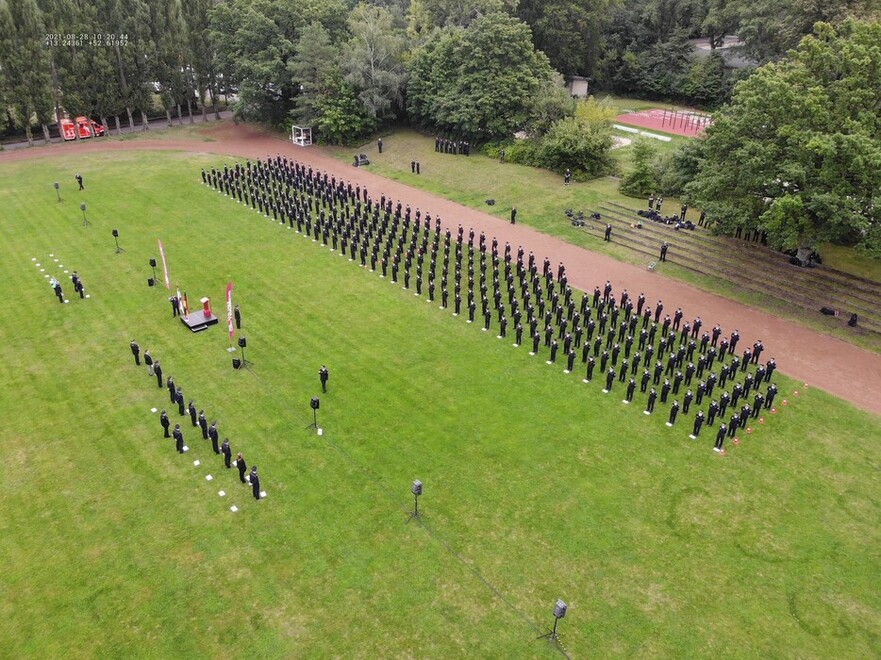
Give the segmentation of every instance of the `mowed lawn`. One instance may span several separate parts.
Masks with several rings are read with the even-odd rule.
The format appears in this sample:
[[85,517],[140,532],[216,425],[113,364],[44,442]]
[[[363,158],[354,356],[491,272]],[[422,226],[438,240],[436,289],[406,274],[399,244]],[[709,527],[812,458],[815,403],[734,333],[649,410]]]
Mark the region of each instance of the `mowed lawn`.
[[[669,429],[665,404],[645,417],[643,394],[625,407],[620,383],[610,396],[561,369],[452,315],[198,183],[200,167],[224,162],[210,155],[132,153],[1,164],[2,275],[7,311],[2,328],[0,551],[5,560],[0,580],[0,632],[6,646],[27,657],[556,657],[556,650],[535,638],[550,627],[555,598],[570,605],[558,631],[571,657],[670,656],[872,657],[881,654],[881,529],[881,460],[873,450],[881,431],[881,419],[780,376],[780,407],[723,458],[712,451],[713,429],[690,441],[691,414]],[[167,392],[134,365],[128,344],[133,338],[152,354],[249,462],[258,465],[267,499],[257,503],[183,417],[189,453],[179,457],[150,409],[168,406]],[[160,237],[166,246],[171,276],[193,303],[207,294],[221,316],[227,280],[242,311],[252,371],[232,371],[223,324],[193,335],[172,317],[165,289],[145,285]],[[78,269],[92,298],[80,301],[64,278],[69,304],[59,305],[43,276]],[[410,483],[422,479],[424,523],[406,521],[413,504]],[[322,437],[307,429],[313,395],[321,396]],[[325,363],[331,372],[329,393],[321,394],[317,371]],[[83,174],[87,191],[75,192],[74,173]],[[52,181],[61,181],[63,203],[56,202]],[[114,227],[126,252],[115,254]],[[81,200],[92,225],[82,227]]]

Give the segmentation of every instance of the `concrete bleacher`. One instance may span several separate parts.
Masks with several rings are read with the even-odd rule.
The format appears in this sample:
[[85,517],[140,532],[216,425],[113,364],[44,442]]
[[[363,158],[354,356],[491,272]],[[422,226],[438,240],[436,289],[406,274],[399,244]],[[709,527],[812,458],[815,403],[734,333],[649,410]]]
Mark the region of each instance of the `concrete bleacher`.
[[[859,324],[855,331],[881,333],[881,321],[877,307],[881,301],[881,284],[820,265],[814,268],[803,268],[789,264],[789,257],[756,242],[714,235],[706,229],[682,230],[638,216],[637,209],[609,201],[598,208],[602,220],[588,219],[582,230],[602,237],[606,224],[612,224],[612,241],[646,257],[646,264],[658,260],[661,242],[668,242],[667,261],[702,275],[724,280],[743,292],[761,294],[819,315],[822,306],[840,310],[839,322],[844,325],[852,313],[858,313]],[[634,226],[642,221],[642,228]]]

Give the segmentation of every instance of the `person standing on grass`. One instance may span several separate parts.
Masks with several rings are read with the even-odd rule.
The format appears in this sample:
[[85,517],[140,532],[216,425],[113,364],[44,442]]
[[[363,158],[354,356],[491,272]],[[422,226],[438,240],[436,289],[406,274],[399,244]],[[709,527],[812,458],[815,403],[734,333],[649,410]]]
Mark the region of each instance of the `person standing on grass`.
[[260,484],[256,465],[252,467],[250,474],[250,481],[252,488],[252,492],[255,499],[257,500],[261,499],[260,490]]
[[224,463],[226,468],[229,469],[231,468],[231,449],[230,444],[228,438],[225,438],[221,446],[221,452],[224,458]]
[[247,470],[247,466],[244,458],[243,457],[243,453],[239,452],[236,459],[236,466],[239,472],[240,481],[243,483],[246,483],[245,474]]
[[516,222],[517,211],[516,207],[512,207],[510,215],[510,222],[513,226]]
[[140,366],[140,348],[136,341],[132,339],[130,346],[135,362],[136,366]]

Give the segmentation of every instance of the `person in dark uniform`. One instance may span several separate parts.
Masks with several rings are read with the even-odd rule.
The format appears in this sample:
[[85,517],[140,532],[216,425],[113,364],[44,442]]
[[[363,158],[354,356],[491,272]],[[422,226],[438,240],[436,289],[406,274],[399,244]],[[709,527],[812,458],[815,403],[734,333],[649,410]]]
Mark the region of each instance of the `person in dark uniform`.
[[552,339],[550,346],[550,354],[549,359],[547,362],[549,365],[555,363],[556,359],[556,355],[559,347],[558,343],[556,339]]
[[644,412],[644,414],[648,415],[652,414],[654,409],[655,403],[657,397],[657,393],[656,388],[652,387],[649,393],[647,401],[647,406]]
[[231,449],[228,438],[225,438],[221,446],[221,452],[224,458],[224,464],[227,469],[231,468]]
[[208,430],[208,425],[207,420],[204,413],[204,410],[200,410],[198,416],[198,424],[201,429],[203,438],[205,440],[209,439]]
[[708,415],[707,424],[711,426],[714,422],[715,418],[719,412],[720,406],[717,401],[713,400],[710,404],[708,411]]
[[180,302],[177,296],[173,295],[169,297],[169,301],[171,304],[173,312],[173,318],[178,316],[180,313]]
[[191,421],[193,427],[197,427],[198,425],[197,410],[194,404],[194,400],[190,400],[188,406],[188,411]]
[[131,350],[134,357],[135,362],[136,366],[140,366],[140,348],[136,341],[132,340],[130,344]]
[[666,262],[666,256],[668,248],[668,242],[664,241],[661,246],[660,251],[660,256],[659,260],[662,262]]
[[674,401],[671,406],[670,412],[667,424],[667,426],[672,426],[675,424],[676,418],[678,414],[679,408],[679,402],[675,400]]
[[615,377],[616,373],[614,367],[609,367],[609,368],[606,374],[606,379],[605,388],[603,389],[603,393],[607,393],[611,391]]
[[627,386],[626,395],[624,402],[629,404],[632,401],[636,386],[636,381],[631,377]]
[[682,411],[683,409],[683,414],[688,414],[691,403],[694,397],[694,395],[690,388],[688,389],[684,396],[683,406]]
[[166,410],[163,409],[160,414],[160,422],[164,430],[164,437],[166,438],[170,437],[169,431],[170,423]]
[[219,437],[217,429],[217,421],[213,421],[208,430],[208,434],[209,438],[212,442],[212,448],[215,454],[221,454],[218,444]]
[[378,153],[381,154],[383,153],[383,141],[381,137],[377,140]]
[[261,498],[260,491],[260,486],[259,479],[257,471],[257,466],[253,465],[250,474],[250,482],[252,487],[252,491],[254,498],[258,500]]
[[322,387],[322,391],[326,393],[327,391],[327,383],[329,379],[329,372],[325,365],[322,365],[319,371],[319,376]]
[[765,402],[765,409],[772,409],[774,399],[777,395],[778,389],[775,383],[772,383],[769,387],[767,391]]
[[610,242],[610,238],[612,230],[612,228],[611,224],[607,224],[604,233],[604,241],[606,242]]
[[154,375],[153,364],[153,359],[150,353],[149,349],[144,351],[144,362],[147,368],[148,375],[152,376]]
[[172,404],[176,403],[176,397],[175,395],[176,391],[175,384],[173,378],[169,376],[166,383],[166,386],[169,392],[170,400]]
[[701,428],[703,424],[705,415],[702,410],[696,414],[694,422],[693,429],[691,435],[690,434],[691,439],[695,439],[699,436]]
[[516,222],[516,219],[517,211],[516,207],[512,207],[510,215],[510,222],[513,226]]
[[237,303],[234,307],[234,316],[236,327],[237,329],[241,329],[241,314],[240,309]]
[[729,437],[734,438],[738,429],[740,425],[740,416],[738,412],[734,412],[731,417],[729,421],[728,432]]
[[178,453],[184,453],[184,441],[182,431],[179,424],[176,424],[172,435],[174,437]]
[[158,388],[163,388],[162,375],[162,370],[159,359],[154,362],[154,372],[157,379]]
[[245,474],[247,470],[247,466],[245,461],[241,452],[238,452],[236,460],[236,466],[239,472],[240,481],[243,483],[246,483]]
[[721,452],[722,448],[726,436],[727,426],[723,423],[721,423],[717,432],[715,444],[714,451]]
[[84,190],[83,178],[80,174],[76,174],[75,178],[78,184],[79,188],[80,191]]
[[55,294],[58,298],[60,303],[64,304],[64,297],[62,288],[59,282],[55,281],[53,288]]

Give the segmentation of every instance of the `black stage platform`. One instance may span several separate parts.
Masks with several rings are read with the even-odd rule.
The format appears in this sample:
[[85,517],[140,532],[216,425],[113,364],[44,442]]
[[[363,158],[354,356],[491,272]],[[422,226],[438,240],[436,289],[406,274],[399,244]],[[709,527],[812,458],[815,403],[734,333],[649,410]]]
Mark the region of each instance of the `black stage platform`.
[[198,332],[206,329],[210,326],[214,325],[218,323],[218,319],[212,312],[207,318],[205,315],[203,310],[192,311],[189,315],[181,315],[180,318],[181,322],[193,332]]

